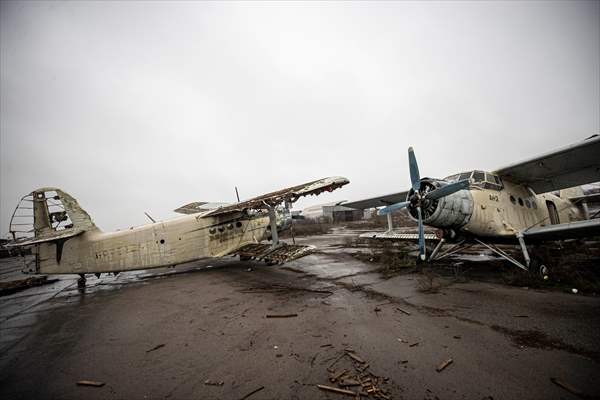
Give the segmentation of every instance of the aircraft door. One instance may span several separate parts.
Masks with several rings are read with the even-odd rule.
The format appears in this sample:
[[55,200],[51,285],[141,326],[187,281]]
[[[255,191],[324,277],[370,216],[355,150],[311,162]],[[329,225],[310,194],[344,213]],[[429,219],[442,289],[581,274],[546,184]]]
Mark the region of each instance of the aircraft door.
[[547,200],[546,203],[548,210],[549,217],[551,225],[555,225],[560,223],[559,216],[555,204],[551,201]]

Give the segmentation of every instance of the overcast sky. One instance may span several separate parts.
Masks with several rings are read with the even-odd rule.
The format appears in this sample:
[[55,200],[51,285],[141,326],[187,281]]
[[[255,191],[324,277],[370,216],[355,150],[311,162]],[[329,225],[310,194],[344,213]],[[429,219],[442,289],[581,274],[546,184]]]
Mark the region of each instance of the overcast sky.
[[343,175],[352,181],[344,189],[297,203],[300,207],[340,199],[356,199],[403,190],[408,187],[407,146],[414,146],[422,175],[442,177],[464,169],[493,169],[560,147],[600,132],[600,2],[355,2],[302,3],[202,2],[0,2],[0,233],[7,233],[10,215],[19,198],[40,186],[58,186],[78,199],[100,228],[108,230],[146,223],[145,210],[157,218],[169,218],[172,209],[191,201],[234,201],[236,184],[242,199],[329,175]]

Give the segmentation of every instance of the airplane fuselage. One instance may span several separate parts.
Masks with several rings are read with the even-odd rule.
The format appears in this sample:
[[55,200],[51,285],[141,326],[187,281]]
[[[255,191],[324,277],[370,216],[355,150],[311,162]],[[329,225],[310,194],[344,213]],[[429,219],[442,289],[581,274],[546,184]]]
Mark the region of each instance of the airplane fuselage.
[[[425,202],[423,209],[425,224],[449,232],[471,236],[491,238],[514,238],[520,232],[532,227],[542,226],[582,220],[586,218],[583,212],[570,201],[550,193],[536,195],[525,186],[516,184],[505,179],[499,184],[490,184],[485,181],[473,184],[467,189],[459,191],[432,202]],[[430,184],[432,188],[436,185],[445,184],[447,182],[424,178],[424,185]],[[416,220],[415,210],[409,207],[409,214]]]
[[221,257],[246,244],[258,242],[264,238],[269,224],[269,217],[262,213],[251,216],[239,214],[204,218],[199,214],[188,215],[163,222],[158,222],[125,230],[105,233],[97,229],[69,238],[60,243],[42,243],[36,246],[37,256],[37,273],[47,274],[98,273],[145,269],[174,265],[212,257]]

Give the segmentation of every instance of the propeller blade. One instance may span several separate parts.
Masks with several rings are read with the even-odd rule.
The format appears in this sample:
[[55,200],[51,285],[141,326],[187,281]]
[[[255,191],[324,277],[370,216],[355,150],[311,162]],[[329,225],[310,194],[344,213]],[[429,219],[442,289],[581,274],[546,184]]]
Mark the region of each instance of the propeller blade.
[[420,176],[417,161],[412,147],[409,147],[408,151],[409,163],[409,168],[412,187],[414,191],[418,191],[420,188]]
[[462,181],[454,182],[426,194],[425,197],[426,199],[435,200],[440,198],[454,193],[460,190],[465,189],[469,187],[469,180],[467,179]]
[[406,201],[402,202],[396,203],[378,210],[378,215],[386,215],[392,213],[393,211],[407,207],[410,203],[411,202]]
[[425,250],[426,252],[425,246],[424,227],[422,219],[421,209],[419,205],[417,208],[418,219],[419,239],[419,258],[423,261],[425,261],[426,257]]

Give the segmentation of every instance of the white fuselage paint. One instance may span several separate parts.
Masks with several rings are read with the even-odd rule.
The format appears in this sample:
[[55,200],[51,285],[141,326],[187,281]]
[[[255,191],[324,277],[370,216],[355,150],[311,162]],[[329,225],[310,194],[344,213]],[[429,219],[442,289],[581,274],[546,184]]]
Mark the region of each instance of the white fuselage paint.
[[[465,231],[473,235],[485,237],[514,237],[517,233],[532,227],[550,225],[551,223],[547,202],[553,203],[558,213],[560,223],[565,223],[585,219],[583,212],[570,201],[549,193],[534,195],[523,186],[514,184],[504,179],[504,186],[501,190],[473,188],[470,189],[474,204],[472,217],[460,230]],[[514,204],[511,200],[511,194],[515,200]]]
[[113,272],[154,268],[179,264],[207,258],[224,256],[246,244],[258,242],[265,237],[269,219],[265,214],[257,214],[250,217],[238,213],[212,217],[203,217],[199,214],[188,215],[168,221],[155,223],[120,231],[105,233],[97,229],[85,232],[80,235],[67,239],[60,250],[60,245],[53,243],[43,243],[37,246],[39,261],[39,273],[46,274],[94,273]]

